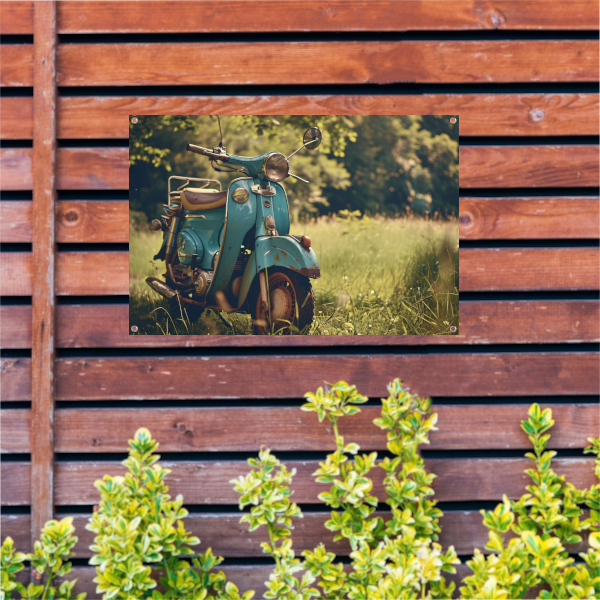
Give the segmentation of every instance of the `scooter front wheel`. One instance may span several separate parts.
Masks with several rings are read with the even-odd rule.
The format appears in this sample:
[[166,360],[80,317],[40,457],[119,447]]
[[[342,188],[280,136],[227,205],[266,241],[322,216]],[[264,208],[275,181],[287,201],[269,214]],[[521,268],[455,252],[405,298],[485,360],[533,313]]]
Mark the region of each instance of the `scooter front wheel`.
[[253,325],[253,333],[257,335],[278,334],[288,335],[305,333],[314,316],[314,293],[309,278],[288,269],[278,268],[273,268],[265,272],[270,310],[265,313],[262,307],[262,301],[260,288],[259,277],[255,278],[248,298]]

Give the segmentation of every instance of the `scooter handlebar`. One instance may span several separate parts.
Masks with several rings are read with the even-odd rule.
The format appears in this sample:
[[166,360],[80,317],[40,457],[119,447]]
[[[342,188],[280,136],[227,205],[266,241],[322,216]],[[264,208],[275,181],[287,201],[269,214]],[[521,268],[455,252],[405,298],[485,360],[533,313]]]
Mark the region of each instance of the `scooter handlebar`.
[[192,152],[199,154],[204,155],[212,159],[217,159],[223,161],[227,161],[229,157],[225,154],[219,154],[212,151],[212,150],[191,144],[187,144],[186,150]]

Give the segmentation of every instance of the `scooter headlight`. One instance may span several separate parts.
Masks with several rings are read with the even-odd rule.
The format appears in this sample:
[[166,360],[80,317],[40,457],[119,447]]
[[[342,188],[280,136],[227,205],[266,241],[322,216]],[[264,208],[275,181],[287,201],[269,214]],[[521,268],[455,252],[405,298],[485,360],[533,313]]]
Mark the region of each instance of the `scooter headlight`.
[[266,178],[274,182],[279,182],[285,179],[289,174],[289,164],[286,158],[283,154],[275,152],[266,156],[263,162],[262,170]]

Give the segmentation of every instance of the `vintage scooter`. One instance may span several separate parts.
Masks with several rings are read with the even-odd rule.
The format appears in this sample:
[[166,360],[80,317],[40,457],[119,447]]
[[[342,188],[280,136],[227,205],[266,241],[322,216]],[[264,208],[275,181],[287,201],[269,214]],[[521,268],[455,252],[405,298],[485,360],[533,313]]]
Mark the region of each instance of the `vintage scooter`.
[[[254,334],[280,333],[287,334],[305,332],[314,317],[314,296],[310,279],[320,277],[319,265],[309,238],[303,235],[290,235],[290,215],[286,192],[281,182],[289,176],[310,183],[289,172],[289,159],[303,148],[317,149],[323,136],[318,128],[310,128],[304,134],[302,147],[287,157],[278,152],[269,152],[252,158],[227,154],[222,142],[212,150],[189,144],[186,150],[206,156],[217,171],[237,171],[246,175],[230,182],[226,191],[222,191],[220,182],[216,180],[176,176],[169,177],[168,202],[164,207],[166,215],[151,222],[151,230],[163,230],[163,245],[153,259],[165,260],[166,266],[165,281],[151,276],[146,279],[148,286],[169,300],[170,308],[178,315],[183,309],[191,322],[197,320],[205,309],[227,312],[245,312],[251,314]],[[172,181],[185,180],[177,190],[171,191]],[[192,182],[206,182],[200,187],[186,187]],[[218,183],[219,190],[207,186]]]

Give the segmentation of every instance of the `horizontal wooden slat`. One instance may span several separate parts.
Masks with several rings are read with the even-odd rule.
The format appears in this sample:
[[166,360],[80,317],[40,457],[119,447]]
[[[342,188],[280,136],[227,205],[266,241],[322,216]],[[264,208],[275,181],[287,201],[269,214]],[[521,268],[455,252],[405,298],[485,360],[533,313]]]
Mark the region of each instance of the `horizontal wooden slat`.
[[376,31],[502,29],[586,29],[598,27],[598,3],[587,0],[576,0],[569,10],[545,0],[533,6],[514,0],[504,1],[501,6],[489,1],[475,3],[463,0],[453,1],[452,10],[447,10],[447,4],[440,0],[425,3],[407,2],[399,9],[394,1],[330,0],[326,2],[299,0],[277,4],[263,0],[253,3],[250,11],[245,0],[230,2],[225,6],[207,2],[196,2],[173,12],[170,2],[146,2],[92,2],[84,10],[76,9],[68,2],[59,4],[59,29],[60,33],[99,32],[205,32],[319,31]]
[[0,243],[31,243],[32,239],[32,201],[2,201],[0,204]]
[[[62,252],[56,254],[56,295],[115,295],[128,293],[128,252]],[[0,269],[3,278],[2,294],[6,296],[31,296],[31,253],[11,252],[4,255]]]
[[[531,460],[523,458],[477,458],[439,459],[425,459],[426,470],[437,475],[433,487],[438,501],[468,501],[501,500],[503,493],[513,500],[520,497],[531,480],[523,471],[531,466]],[[246,474],[250,469],[245,461],[172,462],[163,460],[162,465],[172,471],[165,480],[172,496],[182,494],[187,504],[208,504],[237,505],[240,496],[233,490],[230,480]],[[91,505],[98,503],[99,495],[93,483],[108,473],[112,475],[123,474],[125,469],[119,462],[57,462],[55,470],[55,505]],[[2,480],[2,505],[30,505],[30,464],[25,462],[5,462],[0,465]],[[319,503],[318,494],[328,488],[322,484],[317,484],[312,474],[319,466],[318,460],[285,461],[286,467],[298,470],[292,486],[295,502],[309,504]],[[553,461],[554,470],[580,489],[594,485],[593,458],[560,458]],[[382,485],[384,473],[382,469],[372,471],[373,494],[379,498],[385,497]]]
[[0,462],[0,481],[2,485],[0,489],[0,501],[3,506],[9,506],[30,505],[31,501],[31,466],[29,462]]
[[[354,383],[362,393],[374,397],[387,395],[386,384],[394,378],[399,376],[419,394],[434,396],[467,396],[594,395],[598,393],[599,368],[597,354],[585,352],[547,353],[360,355],[344,356],[343,361],[334,355],[312,356],[177,357],[173,358],[59,359],[56,366],[56,400],[157,399],[227,399],[302,398],[306,391],[315,389],[327,381],[345,380]],[[3,374],[2,401],[27,400],[31,398],[29,358],[2,359]]]
[[[185,528],[201,540],[200,552],[211,546],[215,555],[231,558],[246,558],[263,556],[261,543],[268,540],[268,535],[264,529],[248,533],[247,524],[240,524],[241,513],[232,513],[190,514],[184,521]],[[445,548],[453,545],[458,555],[472,555],[475,547],[488,554],[484,547],[488,541],[488,531],[482,523],[483,516],[476,509],[466,511],[446,511],[440,521],[441,532],[439,542]],[[340,556],[349,556],[350,546],[345,540],[333,543],[333,534],[326,529],[324,524],[330,517],[329,513],[303,512],[303,518],[294,520],[294,529],[292,535],[294,550],[298,553],[304,550],[312,550],[322,542],[328,551]],[[29,515],[2,515],[1,520],[3,536],[10,536],[15,542],[15,547],[20,551],[30,551],[30,540],[28,534]],[[90,546],[94,539],[94,534],[84,529],[89,519],[89,514],[74,514],[73,524],[79,539],[73,550],[78,558],[91,556]],[[583,541],[568,547],[569,551],[574,552],[584,551],[589,545]],[[375,512],[376,516],[380,516],[387,520],[389,516],[389,512]]]
[[56,240],[63,243],[76,242],[103,242],[116,243],[129,241],[128,219],[129,215],[129,201],[59,201],[57,205],[56,220]]
[[[55,452],[65,453],[124,452],[141,421],[159,443],[162,452],[222,452],[241,451],[252,452],[263,446],[279,451],[335,451],[335,442],[314,414],[301,411],[298,407],[245,408],[201,408],[145,409],[142,420],[138,409],[60,409],[55,412]],[[527,417],[527,406],[501,405],[441,405],[434,408],[438,415],[438,430],[431,433],[429,450],[528,449],[531,443],[521,429],[520,422]],[[588,445],[587,438],[594,436],[600,428],[600,416],[597,406],[592,404],[559,404],[551,406],[555,423],[548,448],[582,448]],[[362,407],[362,417],[340,421],[340,432],[345,438],[359,444],[363,450],[386,450],[386,436],[372,421],[380,416],[381,408]],[[30,410],[1,410],[2,453],[30,453]],[[466,437],[462,428],[467,422],[471,433]],[[504,433],[501,437],[494,435],[499,429]]]
[[[454,0],[450,11],[446,2],[439,0],[424,3],[405,2],[399,11],[394,0],[335,0],[321,1],[293,0],[280,4],[262,0],[252,2],[252,8],[248,11],[248,0],[229,0],[225,6],[207,1],[180,5],[174,12],[170,1],[136,2],[87,1],[84,5],[62,1],[58,5],[58,33],[143,33],[192,32],[214,33],[233,32],[342,31],[477,30],[498,29],[587,30],[598,27],[598,3],[594,0],[570,0],[568,5],[546,0],[529,3],[518,0],[504,0],[501,5],[490,1]],[[33,32],[33,9],[31,1],[0,2],[0,34],[20,34]]]
[[472,198],[466,197],[460,199],[459,230],[461,240],[503,239],[593,239],[600,237],[600,203],[598,197],[580,197],[484,198]]
[[[57,202],[56,221],[56,241],[64,243],[74,242],[87,243],[97,242],[116,243],[129,241],[129,232],[128,223],[129,205],[128,201],[106,201],[65,200]],[[32,213],[32,201],[6,201],[0,203],[0,242],[32,242],[32,229],[31,225]]]
[[459,290],[464,291],[551,290],[597,290],[599,285],[600,255],[598,248],[525,248],[512,249],[472,249],[461,251],[459,260],[460,268]]
[[[539,146],[462,146],[460,164],[461,168],[460,183],[461,188],[524,187],[586,187],[599,185],[597,164],[599,157],[598,146],[587,145]],[[128,189],[129,184],[128,161],[128,148],[60,148],[57,152],[58,171],[57,176],[57,188],[66,190]],[[25,148],[0,150],[0,166],[3,173],[2,190],[31,190],[31,149]]]
[[[32,139],[33,135],[33,97],[4,97],[0,99],[0,139],[7,140],[21,140]],[[3,5],[12,4],[7,2],[0,2],[0,12]]]
[[0,410],[2,439],[0,441],[0,451],[5,454],[14,453],[31,453],[31,410],[27,409],[18,409],[14,410]]
[[[2,62],[0,66],[0,87],[29,87],[33,86],[33,44],[2,44]],[[1,2],[0,4],[5,4],[5,2]]]
[[82,190],[115,189],[125,190],[129,188],[129,171],[128,160],[129,152],[128,148],[119,148],[103,147],[99,148],[62,148],[57,151],[57,189]]
[[460,161],[461,167],[460,188],[477,188],[548,187],[595,187],[599,186],[598,166],[600,155],[598,146],[590,145],[536,146],[469,146],[461,145],[460,150]]
[[61,86],[191,85],[331,84],[447,83],[510,82],[596,81],[598,77],[598,43],[594,40],[428,41],[409,41],[339,42],[255,42],[251,44],[236,42],[173,43],[65,44],[59,46],[57,53],[57,83]]
[[[327,96],[136,96],[59,97],[58,102],[57,129],[59,139],[123,139],[128,137],[128,116],[134,114],[324,114],[459,114],[461,136],[488,136],[599,135],[598,94],[573,93],[565,94],[550,93],[546,94],[454,94]],[[5,98],[0,101],[0,136],[4,139],[32,139],[32,98]]]
[[2,190],[11,190],[19,191],[32,189],[32,148],[0,148],[0,184]]
[[[462,301],[460,305],[460,335],[448,336],[375,336],[377,345],[435,345],[513,343],[569,343],[600,341],[599,324],[599,303],[589,300],[577,301]],[[127,305],[58,305],[57,310],[57,348],[156,347],[249,347],[342,346],[373,345],[373,336],[297,336],[287,339],[276,336],[155,336],[129,336],[129,314]],[[27,305],[0,305],[0,316],[3,326],[0,332],[0,347],[21,349],[31,347],[31,307]]]

